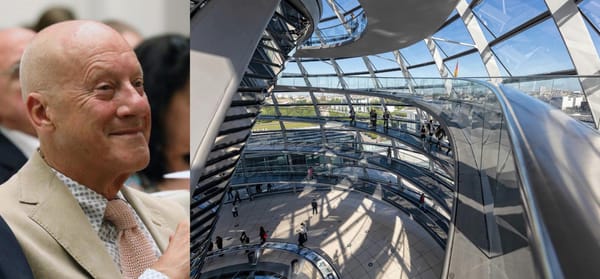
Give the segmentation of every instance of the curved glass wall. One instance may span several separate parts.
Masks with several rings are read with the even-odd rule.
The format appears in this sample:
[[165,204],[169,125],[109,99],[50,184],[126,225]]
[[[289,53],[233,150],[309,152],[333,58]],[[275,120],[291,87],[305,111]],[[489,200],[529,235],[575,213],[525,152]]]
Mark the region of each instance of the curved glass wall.
[[[512,78],[522,79],[524,77],[538,76],[543,81],[547,75],[590,75],[579,70],[587,67],[585,59],[574,60],[573,53],[580,52],[583,46],[587,55],[594,55],[595,65],[600,57],[600,4],[594,0],[565,0],[565,5],[573,5],[579,8],[576,14],[566,16],[553,14],[549,7],[548,1],[540,0],[527,1],[509,0],[492,0],[470,1],[460,0],[466,2],[466,7],[459,5],[439,30],[427,38],[410,46],[389,52],[360,57],[321,60],[317,59],[301,58],[305,71],[298,70],[293,59],[289,62],[290,70],[284,69],[281,76],[285,78],[277,84],[300,86],[354,88],[377,88],[384,84],[386,78],[402,78],[406,79],[430,77],[459,77],[483,79],[490,79],[496,82]],[[320,26],[324,28],[341,25],[347,17],[361,11],[360,5],[354,1],[336,1],[324,1],[324,12]],[[571,26],[561,31],[556,22],[569,20],[572,17],[581,17],[585,26],[581,29]],[[566,43],[567,35],[560,32],[578,33],[580,38],[590,37],[593,45],[582,45],[575,42]],[[597,85],[587,84],[571,91],[579,91],[587,96],[595,93]],[[365,80],[349,79],[350,75],[367,77]],[[442,61],[436,61],[433,54],[439,55]],[[465,18],[474,22],[476,24],[466,24]],[[296,75],[295,81],[286,78],[292,75]],[[589,111],[590,117],[577,117],[581,119],[594,118]],[[426,41],[432,41],[432,46],[428,47]],[[465,16],[465,12],[474,16]]]

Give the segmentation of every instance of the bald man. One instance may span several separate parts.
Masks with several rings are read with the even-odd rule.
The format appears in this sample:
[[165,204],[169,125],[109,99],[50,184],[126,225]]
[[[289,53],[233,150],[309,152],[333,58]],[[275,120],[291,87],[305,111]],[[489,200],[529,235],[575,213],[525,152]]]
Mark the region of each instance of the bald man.
[[[12,230],[23,249],[35,278],[189,278],[189,221],[182,206],[165,201],[158,201],[146,194],[123,186],[124,181],[133,173],[145,167],[149,160],[148,141],[150,129],[150,108],[144,91],[142,70],[134,52],[121,35],[106,25],[91,21],[66,21],[48,27],[37,34],[25,50],[21,60],[20,79],[28,116],[41,141],[39,151],[8,181],[0,187],[0,212]],[[134,247],[122,241],[133,234],[140,238],[130,242]],[[127,228],[121,228],[123,223],[132,224]],[[115,219],[125,215],[127,220]]]
[[22,53],[27,45],[35,35],[33,31],[21,28],[11,28],[9,29],[0,30],[0,104],[2,104],[2,109],[0,109],[0,155],[0,183],[4,182],[17,172],[27,160],[35,151],[39,145],[34,129],[29,121],[24,103],[21,96],[21,88],[19,82],[19,65]]

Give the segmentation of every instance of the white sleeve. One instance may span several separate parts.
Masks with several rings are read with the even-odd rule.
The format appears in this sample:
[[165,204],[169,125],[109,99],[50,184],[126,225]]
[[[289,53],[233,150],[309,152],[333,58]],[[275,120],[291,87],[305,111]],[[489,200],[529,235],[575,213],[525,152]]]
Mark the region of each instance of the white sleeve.
[[148,269],[146,269],[143,274],[139,276],[138,279],[169,279],[169,277],[160,272],[150,268]]

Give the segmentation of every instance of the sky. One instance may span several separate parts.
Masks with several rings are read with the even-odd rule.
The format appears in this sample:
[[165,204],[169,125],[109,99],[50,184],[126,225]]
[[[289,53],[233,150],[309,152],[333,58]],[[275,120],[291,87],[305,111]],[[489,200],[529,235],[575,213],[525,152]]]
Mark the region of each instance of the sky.
[[[520,76],[572,70],[574,67],[554,20],[549,18],[509,37],[493,46],[492,51],[503,76]],[[487,40],[491,41],[547,10],[544,0],[484,0],[472,10]],[[433,35],[442,59],[474,48],[474,43],[462,20],[458,18]],[[488,75],[478,52],[445,61],[448,72],[452,74],[458,65],[458,77],[480,77]],[[433,59],[423,40],[399,50],[407,66],[431,62]],[[600,0],[583,0],[579,5],[581,12],[600,30]],[[392,52],[367,56],[376,70],[399,68]],[[336,62],[344,73],[362,72],[367,71],[363,58],[356,58],[337,59]],[[302,62],[309,74],[331,74],[335,72],[331,62],[327,61]],[[412,77],[439,77],[439,72],[435,64],[410,69]],[[344,12],[350,10],[360,4],[355,0],[335,0]],[[600,36],[593,30],[592,26],[586,23],[596,46],[597,52],[600,56]],[[295,62],[288,62],[283,73],[299,74],[300,72]],[[323,18],[335,15],[325,0],[323,0]],[[377,76],[401,76],[400,70],[387,73],[382,73]],[[320,25],[329,26],[340,24],[339,20],[335,19],[330,22],[321,23]]]

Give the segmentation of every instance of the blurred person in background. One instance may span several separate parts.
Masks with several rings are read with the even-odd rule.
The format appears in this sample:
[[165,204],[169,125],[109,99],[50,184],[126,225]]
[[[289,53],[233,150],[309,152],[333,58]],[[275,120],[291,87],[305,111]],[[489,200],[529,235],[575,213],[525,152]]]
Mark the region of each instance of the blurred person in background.
[[39,145],[36,133],[28,118],[25,105],[22,98],[19,80],[19,65],[23,51],[36,33],[28,29],[20,28],[12,28],[8,29],[0,30],[0,104],[2,104],[0,111],[0,183],[6,182],[27,160],[35,151]]
[[61,6],[54,6],[45,10],[40,16],[37,21],[35,25],[31,26],[33,31],[38,32],[47,27],[53,24],[60,22],[69,20],[73,20],[77,18],[74,12],[70,8]]
[[137,47],[143,40],[141,33],[137,29],[130,25],[122,21],[114,19],[110,19],[108,20],[104,20],[103,23],[111,27],[121,34],[130,45],[133,48]]
[[152,116],[152,127],[149,145],[151,158],[148,166],[140,172],[142,186],[148,192],[171,190],[189,190],[189,174],[187,179],[175,179],[165,178],[165,174],[176,172],[189,171],[190,166],[189,155],[190,115],[189,50],[189,38],[181,35],[169,34],[147,39],[134,49],[142,67],[145,81],[144,87],[150,103]]

